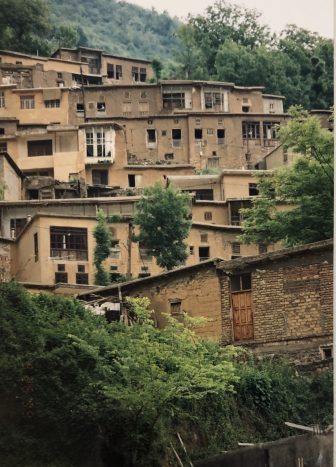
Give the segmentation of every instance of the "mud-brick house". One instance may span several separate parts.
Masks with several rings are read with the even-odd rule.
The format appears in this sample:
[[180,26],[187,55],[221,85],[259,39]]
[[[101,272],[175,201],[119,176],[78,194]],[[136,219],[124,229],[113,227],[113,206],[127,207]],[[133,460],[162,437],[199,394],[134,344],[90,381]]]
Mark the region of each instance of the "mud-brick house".
[[229,261],[215,259],[145,278],[99,289],[77,296],[82,300],[101,307],[104,302],[115,302],[127,296],[147,296],[150,300],[158,325],[164,326],[163,313],[169,313],[177,317],[183,317],[183,312],[196,317],[203,316],[209,320],[196,330],[201,337],[219,341],[224,344],[244,345],[253,349],[255,353],[282,354],[299,361],[306,362],[332,357],[332,239],[298,247],[289,248],[252,257],[239,258]]

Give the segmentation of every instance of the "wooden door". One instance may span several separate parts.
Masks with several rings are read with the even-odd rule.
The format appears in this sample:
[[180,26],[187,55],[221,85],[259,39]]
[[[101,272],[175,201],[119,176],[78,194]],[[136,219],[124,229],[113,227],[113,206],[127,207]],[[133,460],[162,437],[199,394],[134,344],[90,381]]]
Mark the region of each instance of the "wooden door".
[[251,302],[251,291],[244,291],[240,292],[236,292],[231,294],[232,300],[233,322],[234,341],[245,340],[249,340],[254,338],[253,321]]

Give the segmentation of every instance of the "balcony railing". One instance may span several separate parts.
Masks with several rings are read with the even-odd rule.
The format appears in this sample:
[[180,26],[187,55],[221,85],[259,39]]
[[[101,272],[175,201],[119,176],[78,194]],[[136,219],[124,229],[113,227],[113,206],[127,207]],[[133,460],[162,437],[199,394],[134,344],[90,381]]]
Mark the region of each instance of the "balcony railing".
[[80,250],[60,249],[52,248],[51,251],[51,257],[54,259],[70,260],[77,261],[87,261],[88,259],[88,251],[86,250]]

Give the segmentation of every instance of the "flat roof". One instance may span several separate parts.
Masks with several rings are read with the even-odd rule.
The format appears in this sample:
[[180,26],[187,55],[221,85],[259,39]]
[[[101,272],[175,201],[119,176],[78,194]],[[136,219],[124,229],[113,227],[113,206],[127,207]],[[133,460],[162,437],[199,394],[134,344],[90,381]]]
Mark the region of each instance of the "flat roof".
[[267,253],[256,256],[239,258],[226,261],[219,258],[214,258],[189,266],[183,266],[169,271],[154,275],[117,284],[94,289],[90,292],[82,293],[76,296],[81,299],[89,298],[92,293],[104,294],[105,298],[91,300],[94,302],[104,301],[111,291],[111,295],[119,290],[131,288],[158,280],[173,277],[178,274],[199,269],[203,267],[212,265],[217,269],[225,271],[241,270],[249,266],[253,266],[262,263],[275,261],[295,256],[307,252],[316,252],[320,250],[327,250],[332,248],[333,244],[333,239],[329,239],[296,247],[287,248],[271,253]]
[[225,271],[236,270],[241,270],[247,267],[256,265],[262,263],[269,263],[278,261],[282,259],[288,258],[306,253],[312,252],[316,252],[323,250],[332,249],[333,245],[333,239],[329,239],[321,241],[298,246],[286,248],[279,250],[274,252],[266,253],[256,256],[243,257],[232,260],[227,261],[223,261],[218,264],[218,268]]
[[141,196],[122,196],[120,197],[104,197],[82,198],[57,199],[41,200],[29,200],[7,201],[0,201],[0,207],[27,206],[31,205],[34,206],[68,205],[77,204],[84,204],[82,205],[91,204],[100,204],[133,203],[141,199]]
[[[111,285],[94,289],[90,292],[83,293],[76,295],[80,299],[92,293],[102,293],[112,291],[116,291],[123,288],[132,287],[141,284],[148,283],[161,278],[170,277],[174,275],[179,273],[202,268],[210,265],[214,265],[223,260],[220,258],[214,258],[192,265],[179,267],[173,270],[142,278],[113,285]],[[95,302],[100,300],[94,300]]]

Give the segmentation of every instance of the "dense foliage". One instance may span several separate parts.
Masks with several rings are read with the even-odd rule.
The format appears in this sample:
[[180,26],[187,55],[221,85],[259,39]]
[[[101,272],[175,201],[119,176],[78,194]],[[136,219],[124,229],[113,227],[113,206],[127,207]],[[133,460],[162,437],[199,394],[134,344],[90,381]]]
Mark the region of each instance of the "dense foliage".
[[80,25],[90,47],[96,47],[118,55],[150,59],[156,58],[165,59],[171,55],[171,50],[176,45],[175,33],[178,23],[177,19],[173,19],[166,13],[161,14],[154,10],[145,9],[133,4],[111,0],[69,0],[49,0],[52,13],[51,19],[54,24],[62,24],[64,18],[76,25]]
[[[309,243],[333,237],[333,134],[327,130],[321,128],[319,118],[309,116],[300,108],[291,108],[290,113],[292,118],[287,125],[279,130],[282,143],[295,152],[301,155],[291,167],[276,170],[272,176],[262,175],[258,177],[259,196],[253,200],[253,208],[242,210],[244,220],[242,224],[243,234],[240,238],[246,243],[268,244],[280,241],[286,246]],[[288,209],[278,210],[279,203],[288,203]]]
[[109,274],[104,268],[103,263],[105,259],[107,259],[110,254],[111,248],[111,236],[107,221],[106,215],[102,209],[99,209],[97,215],[97,223],[94,229],[93,234],[96,243],[94,253],[94,264],[96,269],[95,278],[95,285],[108,285],[110,282]]
[[176,53],[177,68],[171,70],[171,75],[179,78],[220,80],[248,86],[254,85],[265,86],[265,92],[286,96],[286,107],[295,104],[301,104],[306,108],[328,109],[333,103],[333,44],[331,39],[325,39],[317,34],[293,25],[288,25],[279,35],[271,34],[268,27],[260,23],[260,13],[232,3],[226,0],[220,0],[207,8],[204,15],[190,16],[187,24],[180,27],[178,31],[179,45]]
[[135,224],[139,226],[140,231],[139,235],[135,238],[141,245],[149,250],[156,259],[158,265],[169,270],[184,263],[187,258],[187,245],[183,242],[188,236],[191,225],[190,214],[190,198],[187,194],[177,190],[172,185],[165,189],[158,183],[145,189],[143,198],[136,205]]
[[183,460],[185,455],[176,435],[180,434],[192,459],[236,447],[238,441],[250,442],[273,439],[290,434],[283,422],[287,420],[309,424],[315,423],[328,424],[332,418],[332,392],[331,375],[327,373],[314,379],[297,375],[294,370],[282,363],[256,363],[248,354],[236,357],[232,348],[198,340],[192,331],[173,320],[163,331],[153,327],[146,298],[129,302],[138,321],[129,327],[117,322],[108,324],[103,317],[92,314],[77,301],[49,295],[31,296],[14,283],[0,285],[0,375],[0,462],[2,467],[80,467],[87,465],[106,467],[177,465],[173,447]]

